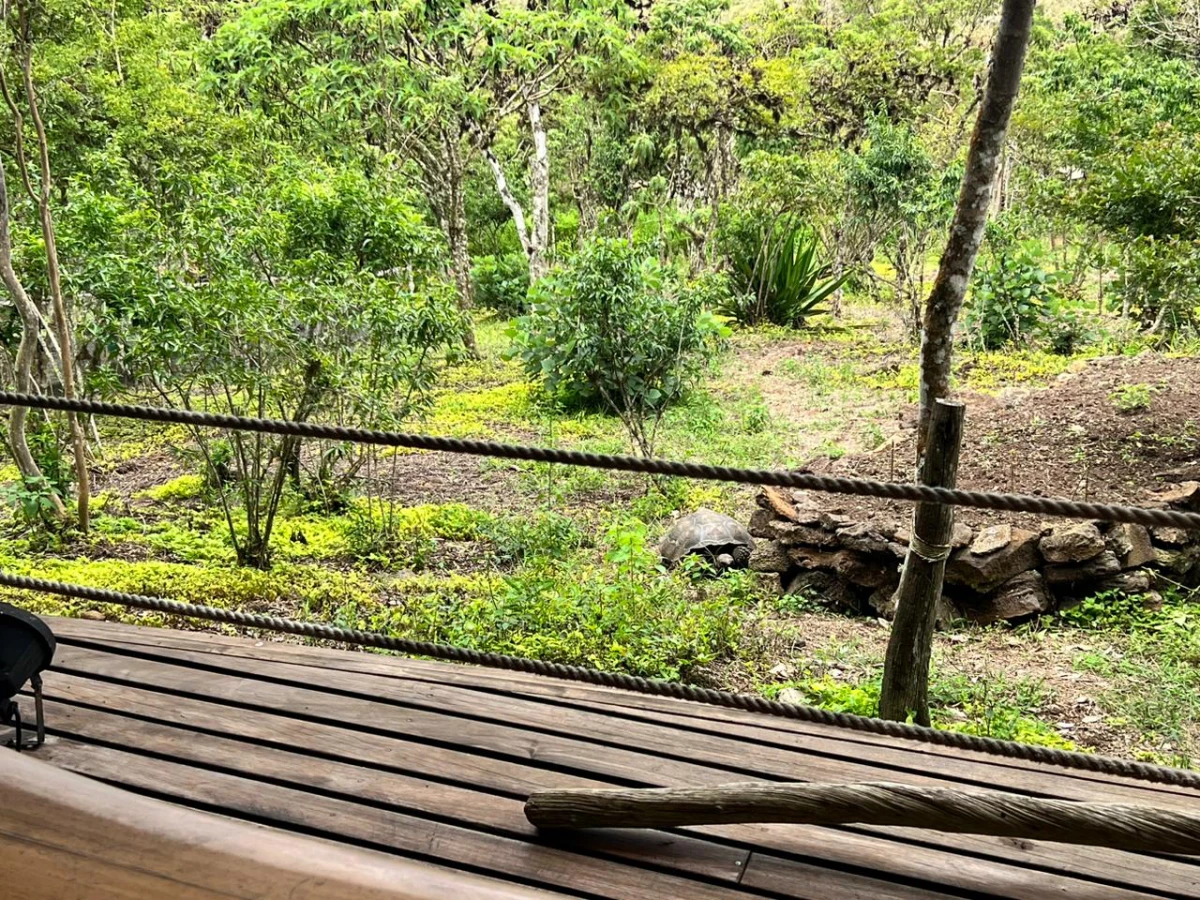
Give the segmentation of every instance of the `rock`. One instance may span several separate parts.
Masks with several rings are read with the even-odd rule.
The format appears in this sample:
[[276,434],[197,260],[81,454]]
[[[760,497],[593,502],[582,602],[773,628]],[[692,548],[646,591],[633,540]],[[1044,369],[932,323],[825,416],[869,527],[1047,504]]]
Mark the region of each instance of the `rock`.
[[1117,557],[1108,549],[1092,559],[1079,565],[1047,565],[1043,570],[1047,582],[1051,584],[1066,584],[1083,581],[1090,581],[1117,574],[1121,571],[1121,565]]
[[1070,564],[1086,562],[1100,555],[1106,548],[1106,544],[1098,529],[1090,523],[1083,522],[1065,526],[1059,526],[1040,540],[1039,547],[1042,555],[1047,562],[1057,564]]
[[801,547],[796,547],[789,550],[789,557],[795,564],[807,569],[832,569],[844,580],[858,586],[869,588],[875,588],[895,579],[896,564],[892,561],[881,562],[871,557],[848,550],[830,552]]
[[893,545],[886,535],[873,529],[871,525],[864,523],[844,528],[836,532],[839,543],[845,548],[864,553],[870,553],[891,554]]
[[784,590],[785,594],[803,596],[823,606],[854,612],[859,612],[861,605],[858,597],[850,587],[830,572],[814,570],[800,572],[789,581]]
[[806,696],[800,691],[794,688],[785,688],[778,693],[777,700],[782,703],[801,705],[807,705],[808,701]]
[[[880,617],[889,621],[894,619],[897,604],[896,599],[897,585],[886,585],[873,592],[868,599],[868,604]],[[944,627],[955,621],[962,619],[963,615],[952,601],[944,595],[939,596],[935,605],[935,626]]]
[[896,596],[897,585],[889,584],[877,588],[868,598],[867,602],[869,607],[875,611],[877,615],[890,621],[894,618],[897,603]]
[[1025,571],[1005,582],[991,595],[963,604],[962,609],[967,618],[979,624],[988,624],[996,622],[1024,618],[1044,612],[1051,607],[1052,597],[1041,574],[1034,571]]
[[1130,523],[1116,523],[1105,536],[1106,546],[1118,557],[1123,569],[1139,567],[1155,561],[1156,556],[1149,532],[1144,526]]
[[766,572],[785,573],[792,567],[785,548],[779,542],[771,541],[760,543],[752,550],[748,564],[750,569],[757,572]]
[[1007,524],[1001,524],[987,527],[979,531],[975,536],[969,547],[971,553],[977,555],[986,555],[1008,546],[1012,540],[1012,526]]
[[987,593],[1016,576],[1037,566],[1039,559],[1037,544],[1040,535],[1026,530],[1013,528],[1008,545],[983,555],[974,553],[971,549],[960,549],[953,554],[946,567],[946,582],[968,587],[980,593]]
[[775,520],[775,517],[770,510],[761,508],[754,511],[751,516],[747,527],[752,536],[762,538],[770,538],[772,535],[772,526]]
[[1128,595],[1145,594],[1151,590],[1155,582],[1153,575],[1149,570],[1142,569],[1134,571],[1126,571],[1113,576],[1107,577],[1095,583],[1094,589],[1099,592],[1113,591]]
[[943,594],[939,596],[935,604],[935,626],[939,628],[947,627],[953,623],[964,620],[965,616],[957,604]]
[[1186,530],[1181,528],[1168,526],[1155,526],[1150,529],[1154,542],[1170,547],[1181,547],[1187,545],[1191,539],[1191,534]]
[[960,523],[955,523],[953,527],[951,542],[952,548],[957,549],[964,548],[971,544],[974,538],[975,532],[971,527]]
[[819,524],[822,509],[819,502],[806,492],[799,490],[793,490],[791,494],[795,516],[794,521],[800,524],[813,526]]
[[1200,511],[1200,482],[1194,481],[1185,481],[1168,490],[1156,495],[1158,500],[1175,509],[1190,511]]
[[839,543],[836,536],[821,529],[791,522],[772,516],[769,511],[761,509],[752,514],[748,529],[752,536],[783,542],[790,545],[807,544],[818,546],[836,547]]
[[108,618],[102,611],[88,609],[81,611],[78,617],[82,619],[94,621],[104,621]]
[[798,521],[798,514],[792,499],[784,493],[782,489],[766,485],[756,499],[759,506],[781,517],[791,521]]
[[1186,576],[1200,561],[1200,547],[1192,546],[1175,550],[1160,548],[1156,549],[1157,565],[1161,568],[1166,569],[1181,577]]
[[850,517],[830,512],[822,512],[819,517],[819,522],[822,528],[832,531],[836,531],[854,525],[854,520]]
[[835,533],[819,528],[776,520],[772,526],[773,535],[776,539],[789,546],[803,546],[835,548],[841,544]]
[[772,667],[769,671],[770,675],[776,678],[787,680],[794,678],[797,673],[794,665],[782,662]]

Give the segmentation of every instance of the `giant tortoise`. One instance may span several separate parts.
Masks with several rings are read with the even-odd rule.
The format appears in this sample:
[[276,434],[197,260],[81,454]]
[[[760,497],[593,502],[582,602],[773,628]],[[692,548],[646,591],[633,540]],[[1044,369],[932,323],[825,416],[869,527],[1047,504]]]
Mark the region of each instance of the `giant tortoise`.
[[729,517],[706,508],[702,508],[682,518],[668,531],[659,544],[659,552],[665,565],[672,567],[689,555],[703,556],[714,566],[719,573],[731,568],[743,568],[747,566],[754,543],[752,536],[740,523]]

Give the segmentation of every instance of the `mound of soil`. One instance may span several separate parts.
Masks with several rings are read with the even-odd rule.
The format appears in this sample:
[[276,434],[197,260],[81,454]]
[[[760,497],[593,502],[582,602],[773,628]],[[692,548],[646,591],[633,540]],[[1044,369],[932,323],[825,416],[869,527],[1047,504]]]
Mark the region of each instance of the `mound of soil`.
[[[1145,354],[1131,358],[1103,358],[1081,363],[1043,389],[1009,390],[996,397],[968,393],[960,397],[967,405],[964,439],[957,483],[965,489],[1012,492],[1118,504],[1146,504],[1170,481],[1200,480],[1200,361]],[[906,426],[879,451],[811,463],[810,471],[887,480],[910,481],[916,453],[915,407],[905,417]],[[902,520],[908,517],[909,504],[838,496],[836,505],[852,515],[882,514]],[[1042,520],[1034,516],[961,508],[957,518],[968,525],[984,525],[1000,520],[1036,529]],[[1128,386],[1145,386],[1133,393],[1150,397],[1145,408],[1121,410],[1117,392]]]

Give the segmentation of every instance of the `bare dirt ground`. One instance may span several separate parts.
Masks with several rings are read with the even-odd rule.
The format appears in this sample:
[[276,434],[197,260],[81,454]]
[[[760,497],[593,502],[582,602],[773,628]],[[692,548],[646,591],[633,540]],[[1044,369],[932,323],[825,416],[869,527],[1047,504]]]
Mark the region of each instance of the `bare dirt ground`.
[[[1011,684],[1017,680],[1037,686],[1043,699],[1040,706],[1021,709],[1022,715],[1043,720],[1065,738],[1093,751],[1129,757],[1139,745],[1138,736],[1126,728],[1116,728],[1107,723],[1099,698],[1111,685],[1096,675],[1078,670],[1073,662],[1080,653],[1108,650],[1104,642],[1082,642],[1080,633],[1048,631],[1015,633],[1005,628],[966,628],[936,634],[934,652],[935,682],[956,675],[978,686]],[[820,612],[767,618],[748,637],[760,657],[772,665],[764,680],[779,682],[802,676],[819,679],[824,676],[842,684],[859,684],[880,676],[890,631],[885,621]],[[765,673],[750,670],[738,661],[724,661],[706,671],[706,679],[729,690],[755,692]],[[1003,696],[996,695],[997,707],[1007,702]],[[956,711],[952,706],[948,711],[952,718]]]
[[898,368],[904,353],[886,350],[884,345],[850,343],[819,339],[796,338],[792,339],[753,340],[738,347],[715,388],[724,385],[758,390],[773,420],[788,430],[789,454],[796,459],[817,458],[836,446],[838,452],[863,453],[900,428],[901,392],[826,383],[826,372],[833,378],[851,371],[860,375],[876,374]]
[[[959,486],[970,489],[1016,492],[1099,502],[1149,504],[1168,479],[1200,475],[1200,359],[1170,359],[1146,353],[1138,357],[1094,359],[1077,365],[1044,388],[1009,389],[996,397],[967,393],[959,397],[967,403],[966,424],[959,470]],[[897,480],[908,480],[915,455],[915,409],[906,408],[906,425],[887,446],[870,453],[848,455],[838,460],[813,460],[812,471],[885,479],[894,472]],[[908,505],[840,497],[837,504],[851,512],[870,511],[903,518]],[[1146,408],[1120,410],[1123,388],[1142,385],[1149,399]],[[962,509],[959,520],[974,525],[995,522],[998,515],[984,510]],[[1036,517],[1004,514],[1002,521],[1028,526],[1040,524]]]
[[[1046,385],[1008,388],[994,395],[966,390],[958,395],[968,406],[959,474],[960,487],[1116,503],[1154,504],[1156,493],[1178,479],[1200,479],[1200,360],[1145,354],[1134,357],[1110,357],[1078,362]],[[757,381],[773,414],[794,426],[810,471],[889,480],[910,481],[916,454],[916,407],[896,391],[844,390],[822,393],[779,373],[792,360],[819,359],[826,368],[850,361],[856,374],[895,370],[907,360],[885,351],[848,356],[846,346],[786,342],[742,349],[732,375]],[[1110,640],[1072,629],[964,628],[937,635],[934,653],[939,677],[960,676],[980,685],[1021,679],[1041,686],[1042,703],[1023,712],[1041,720],[1083,748],[1128,757],[1146,748],[1135,723],[1111,725],[1101,698],[1114,685],[1075,665],[1082,654],[1120,654]],[[852,685],[879,675],[889,633],[884,623],[820,613],[769,617],[755,635],[762,657],[777,665],[766,681],[783,681],[796,671]],[[852,515],[904,522],[912,512],[908,504],[847,497],[827,497],[826,504]],[[1041,518],[963,508],[958,519],[975,526],[1005,522],[1038,529]],[[732,663],[711,675],[740,689],[753,690],[765,675]],[[864,450],[857,438],[873,423],[889,436],[878,450]],[[834,460],[819,445],[832,439],[849,452]],[[833,430],[812,428],[833,416],[840,418]],[[959,374],[970,380],[970,361]]]

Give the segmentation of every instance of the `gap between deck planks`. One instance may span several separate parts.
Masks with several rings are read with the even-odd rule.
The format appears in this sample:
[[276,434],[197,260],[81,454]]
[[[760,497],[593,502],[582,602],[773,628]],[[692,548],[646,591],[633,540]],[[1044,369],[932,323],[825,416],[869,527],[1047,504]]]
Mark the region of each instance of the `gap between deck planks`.
[[[63,704],[125,705],[119,714],[171,718],[175,706],[186,710],[174,727],[245,728],[238,740],[270,740],[253,723],[278,729],[280,713],[292,728],[332,730],[368,745],[406,745],[409,757],[437,751],[443,758],[428,765],[444,778],[458,774],[446,754],[475,762],[465,773],[467,786],[487,788],[484,778],[493,777],[492,790],[519,797],[534,785],[559,786],[595,779],[592,783],[717,783],[756,773],[764,777],[812,777],[815,769],[824,781],[882,776],[878,768],[761,741],[656,725],[649,717],[614,719],[612,710],[559,709],[535,698],[325,669],[333,651],[321,651],[321,668],[197,650],[194,636],[145,630],[107,652],[64,645],[60,663],[81,673],[74,681],[56,672],[47,677],[47,691],[61,691]],[[923,832],[884,836],[853,829],[804,829],[791,826],[739,826],[693,832],[725,843],[723,852],[765,847],[749,858],[741,886],[778,893],[781,880],[811,886],[815,876],[799,867],[815,862],[820,873],[841,876],[842,893],[819,896],[862,896],[856,877],[874,885],[867,895],[884,897],[889,886],[905,891],[893,896],[921,896],[916,879],[942,881],[958,896],[1053,897],[1132,897],[1157,888],[1162,896],[1197,896],[1194,865],[1112,853],[1088,860],[1054,845],[1022,846],[995,839],[954,839],[953,850],[935,846],[947,838]],[[1004,777],[1034,778],[1038,792],[1080,788],[1058,770],[998,768],[989,785]],[[103,642],[114,626],[87,622],[87,628],[57,628],[67,644],[74,640]],[[322,737],[290,738],[309,752],[333,756],[342,751],[337,738],[328,739],[332,750],[321,748]],[[770,741],[836,742],[771,730]],[[150,691],[87,682],[95,677],[145,684]],[[441,667],[456,674],[479,670],[420,662],[428,678]],[[940,759],[919,758],[903,769],[923,772]],[[344,653],[354,663],[406,661]],[[192,717],[204,703],[214,707],[203,727]],[[334,694],[300,688],[315,682],[333,682]],[[901,881],[895,887],[869,877],[872,871]],[[905,751],[880,741],[878,746],[899,758]],[[308,647],[288,647],[289,657],[309,653]],[[170,642],[191,643],[191,649],[175,651]],[[547,680],[508,675],[539,686]],[[326,762],[314,762],[311,769],[320,773]],[[1120,881],[1143,893],[1122,890]],[[629,694],[631,705],[644,698]]]

